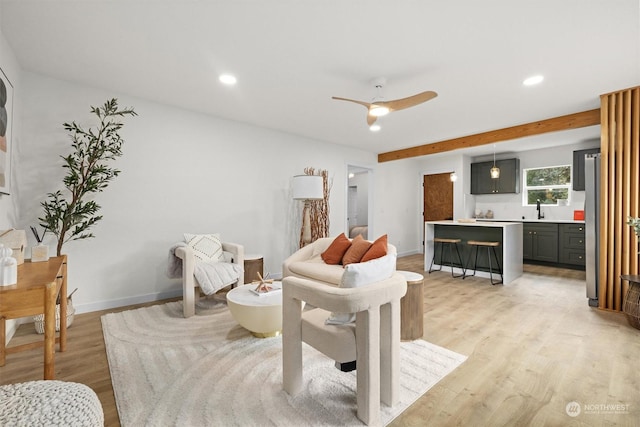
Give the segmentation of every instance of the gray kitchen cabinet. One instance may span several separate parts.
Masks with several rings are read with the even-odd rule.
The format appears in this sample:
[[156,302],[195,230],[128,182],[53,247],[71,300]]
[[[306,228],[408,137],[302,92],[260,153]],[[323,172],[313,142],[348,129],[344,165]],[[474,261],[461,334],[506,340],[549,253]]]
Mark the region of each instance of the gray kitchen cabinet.
[[559,224],[559,262],[565,264],[585,266],[585,229],[584,224]]
[[554,223],[525,223],[523,225],[523,259],[528,260],[558,263],[558,224]]
[[573,152],[573,164],[572,183],[572,187],[574,191],[585,191],[585,178],[584,174],[585,170],[585,155],[590,154],[599,153],[601,148],[592,148],[590,149],[577,150]]
[[500,170],[500,177],[496,179],[491,178],[490,171],[494,164],[494,161],[473,163],[471,165],[471,194],[519,193],[520,176],[519,171],[519,158],[496,160],[495,164]]

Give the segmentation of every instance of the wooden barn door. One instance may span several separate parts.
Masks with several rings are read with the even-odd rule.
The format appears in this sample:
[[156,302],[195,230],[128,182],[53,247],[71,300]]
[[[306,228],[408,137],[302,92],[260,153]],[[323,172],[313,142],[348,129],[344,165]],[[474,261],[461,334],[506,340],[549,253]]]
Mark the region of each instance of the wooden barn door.
[[450,179],[450,172],[428,175],[424,175],[423,180],[423,190],[424,194],[423,199],[424,203],[423,208],[423,215],[424,221],[433,221],[453,219],[453,183]]

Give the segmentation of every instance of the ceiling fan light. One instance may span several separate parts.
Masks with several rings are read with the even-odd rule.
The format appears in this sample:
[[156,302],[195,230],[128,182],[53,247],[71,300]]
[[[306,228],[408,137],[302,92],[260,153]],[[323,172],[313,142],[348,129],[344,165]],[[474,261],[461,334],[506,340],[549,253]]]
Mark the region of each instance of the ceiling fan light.
[[233,86],[237,83],[237,79],[234,75],[228,74],[223,74],[219,76],[219,81],[224,84],[229,86]]
[[369,110],[369,114],[376,117],[386,116],[389,112],[389,108],[384,106],[373,104],[372,104]]
[[532,86],[540,83],[544,80],[544,76],[540,75],[535,75],[525,79],[523,82],[523,85],[528,86]]
[[377,132],[381,130],[381,126],[379,124],[375,123],[371,125],[370,124],[369,130],[373,132]]

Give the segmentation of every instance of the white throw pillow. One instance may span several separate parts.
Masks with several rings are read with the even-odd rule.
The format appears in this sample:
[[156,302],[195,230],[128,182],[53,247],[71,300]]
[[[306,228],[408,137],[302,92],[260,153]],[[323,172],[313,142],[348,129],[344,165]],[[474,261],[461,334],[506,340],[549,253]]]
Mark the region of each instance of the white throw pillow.
[[185,233],[184,238],[187,245],[193,249],[196,259],[208,262],[215,262],[224,261],[224,257],[221,240],[219,234],[206,234],[202,235]]
[[361,263],[356,263],[347,265],[343,274],[340,287],[345,288],[351,288],[363,286],[384,280],[392,276],[396,268],[396,254],[387,254],[385,256]]
[[[387,279],[392,276],[396,269],[396,254],[394,253],[366,262],[350,264],[345,267],[340,287],[343,288],[353,288],[365,286],[371,284]],[[331,313],[325,324],[347,324],[355,321],[355,313]]]

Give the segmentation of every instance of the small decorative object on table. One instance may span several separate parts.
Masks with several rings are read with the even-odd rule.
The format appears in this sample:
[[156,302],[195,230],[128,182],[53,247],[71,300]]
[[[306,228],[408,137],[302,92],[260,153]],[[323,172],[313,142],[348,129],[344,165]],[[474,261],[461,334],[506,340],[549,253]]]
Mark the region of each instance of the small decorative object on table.
[[280,287],[274,286],[274,279],[266,279],[269,275],[268,273],[264,279],[258,271],[257,275],[260,280],[255,280],[251,283],[258,285],[250,291],[258,295],[262,295],[282,290]]
[[0,243],[4,244],[5,247],[12,249],[13,252],[12,257],[16,259],[18,266],[24,262],[24,254],[26,246],[26,234],[25,230],[17,230],[12,228],[4,231],[0,231]]
[[35,237],[37,242],[36,246],[32,247],[31,252],[31,262],[44,262],[49,260],[49,250],[48,246],[43,244],[43,239],[46,232],[46,228],[43,233],[41,237],[36,228],[31,225],[31,230]]
[[5,248],[3,244],[0,244],[0,286],[6,286],[13,285],[17,283],[17,260],[11,256],[13,252],[11,248]]

